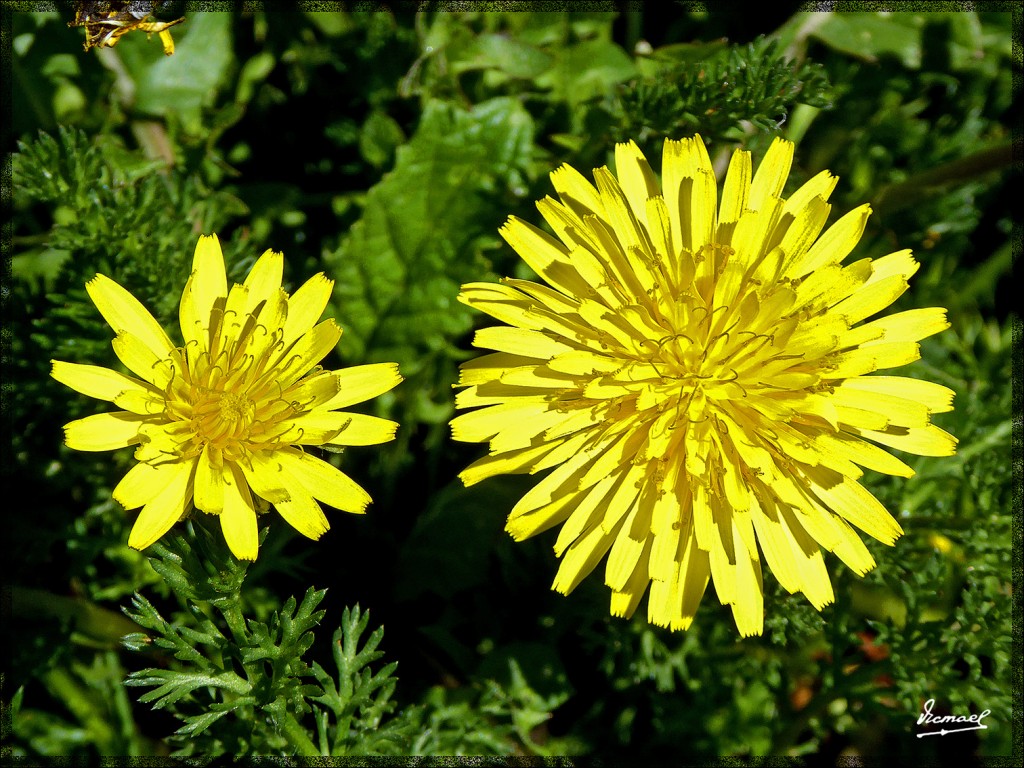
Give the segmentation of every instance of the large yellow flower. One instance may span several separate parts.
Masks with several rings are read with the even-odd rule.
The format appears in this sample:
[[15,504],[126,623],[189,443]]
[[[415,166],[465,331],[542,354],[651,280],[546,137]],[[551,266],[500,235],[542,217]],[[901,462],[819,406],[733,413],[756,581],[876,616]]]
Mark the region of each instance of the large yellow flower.
[[395,363],[373,364],[326,372],[317,363],[336,346],[342,331],[331,319],[318,323],[334,283],[319,273],[290,296],[282,289],[283,255],[269,250],[256,262],[244,283],[228,289],[222,252],[216,236],[203,236],[196,246],[192,273],[182,295],[179,317],[184,346],[177,347],[147,310],[125,288],[99,274],[85,286],[97,308],[117,334],[112,344],[117,357],[138,379],[101,367],[53,361],[52,377],[79,392],[114,404],[124,410],[90,416],[65,425],[67,446],[84,451],[105,451],[138,444],[135,464],[113,490],[113,497],[127,509],[142,508],[129,537],[129,546],[140,550],[154,543],[193,507],[219,517],[227,544],[238,559],[256,559],[258,548],[255,495],[274,505],[283,518],[305,536],[316,539],[330,527],[318,501],[348,512],[362,513],[371,500],[366,491],[331,464],[305,451],[302,446],[343,446],[376,444],[392,440],[398,425],[394,421],[339,410],[389,391],[402,380]]
[[877,444],[920,455],[951,455],[957,440],[929,422],[931,414],[951,410],[953,391],[937,384],[898,376],[869,374],[919,359],[919,340],[948,327],[943,308],[916,309],[861,323],[899,298],[918,265],[907,250],[841,265],[861,237],[870,208],[862,205],[823,231],[836,178],[823,171],[785,199],[783,193],[793,156],[793,144],[777,138],[753,175],[749,152],[733,153],[719,204],[716,177],[701,137],[665,142],[661,184],[634,142],[616,145],[617,178],[605,167],[594,170],[595,187],[568,165],[550,174],[561,201],[546,197],[537,206],[558,239],[512,216],[500,233],[548,286],[517,279],[464,285],[459,300],[511,325],[478,330],[473,344],[495,352],[462,365],[457,407],[480,407],[451,421],[455,440],[490,443],[490,453],[460,473],[467,486],[495,474],[552,471],[514,505],[506,529],[518,540],[562,523],[554,550],[562,559],[553,588],[567,594],[607,556],[604,572],[613,615],[631,616],[649,586],[648,616],[651,623],[682,630],[690,625],[710,577],[720,602],[730,605],[742,636],[763,632],[762,555],[785,590],[802,591],[818,610],[835,599],[821,550],[831,551],[860,575],[875,565],[854,527],[889,545],[903,532],[897,522],[858,481],[864,468],[909,478],[913,471]]

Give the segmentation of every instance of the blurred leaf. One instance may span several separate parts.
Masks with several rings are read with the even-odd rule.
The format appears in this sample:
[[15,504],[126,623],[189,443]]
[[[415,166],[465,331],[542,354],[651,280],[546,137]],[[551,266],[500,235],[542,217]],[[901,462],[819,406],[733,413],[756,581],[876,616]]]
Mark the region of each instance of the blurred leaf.
[[913,69],[920,65],[922,52],[921,33],[927,14],[899,12],[895,13],[843,12],[822,14],[822,18],[813,28],[812,35],[833,48],[866,61],[873,62],[884,56],[893,56],[899,59],[904,66]]
[[419,517],[403,548],[395,591],[398,600],[415,600],[428,591],[449,600],[459,592],[476,589],[493,577],[494,543],[506,537],[503,531],[504,518],[503,511],[511,508],[522,492],[523,484],[519,478],[502,477],[485,487],[479,485],[464,489],[461,482],[455,481],[436,494]]
[[502,34],[483,34],[472,39],[472,43],[463,50],[460,57],[451,62],[454,71],[459,72],[475,69],[497,69],[515,78],[535,78],[551,65],[551,57],[539,49]]
[[727,40],[721,39],[707,42],[679,43],[664,46],[645,52],[638,53],[637,65],[641,75],[648,77],[655,76],[664,69],[665,65],[692,64],[698,64],[711,58],[722,51],[727,44]]
[[405,141],[405,136],[400,126],[394,119],[384,112],[375,109],[369,116],[363,124],[359,135],[359,142],[360,152],[366,161],[372,165],[379,168],[389,164],[392,160],[398,147]]
[[557,59],[551,69],[535,81],[539,86],[553,89],[553,96],[557,99],[567,101],[571,104],[578,104],[592,98],[606,95],[615,86],[635,76],[637,69],[633,61],[622,48],[610,40],[590,38],[557,50]]
[[1011,143],[1005,143],[980,149],[939,166],[916,174],[901,182],[888,185],[878,191],[873,206],[877,214],[884,217],[905,208],[920,204],[922,200],[942,192],[949,186],[963,184],[986,174],[1008,169],[1013,161]]
[[135,108],[141,112],[154,115],[177,114],[190,130],[198,130],[200,107],[211,105],[213,97],[224,81],[229,67],[233,61],[231,37],[232,14],[224,12],[204,12],[189,15],[184,28],[188,30],[177,44],[174,56],[163,56],[145,66],[140,63],[130,70],[135,77],[136,91]]

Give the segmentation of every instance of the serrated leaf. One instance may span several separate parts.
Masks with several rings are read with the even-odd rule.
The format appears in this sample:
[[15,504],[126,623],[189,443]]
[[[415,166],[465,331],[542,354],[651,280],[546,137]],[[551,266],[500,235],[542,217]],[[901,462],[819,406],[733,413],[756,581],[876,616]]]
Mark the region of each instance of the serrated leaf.
[[[519,177],[532,147],[533,121],[516,99],[496,98],[466,110],[444,101],[428,101],[415,136],[397,151],[394,170],[368,192],[363,213],[335,252],[324,255],[328,273],[335,281],[332,303],[336,317],[344,331],[338,350],[347,361],[397,361],[407,379],[428,368],[431,356],[450,360],[453,340],[470,330],[473,314],[455,299],[463,281],[488,279],[488,270],[480,253],[481,238],[495,239],[495,233],[506,213],[494,196]],[[433,372],[432,382],[408,389],[426,391],[438,401],[449,401],[450,369]]]
[[552,88],[556,97],[575,105],[594,97],[602,96],[608,93],[617,85],[637,75],[637,68],[633,61],[620,46],[609,40],[601,39],[591,39],[578,42],[559,51],[559,61],[535,81],[539,86]]
[[230,672],[214,675],[167,670],[147,669],[129,675],[124,684],[132,686],[146,686],[159,685],[159,687],[140,696],[138,701],[145,703],[156,701],[153,709],[159,709],[174,703],[198,688],[205,687],[212,687],[225,689],[239,695],[247,694],[251,687],[235,674]]
[[176,734],[187,736],[197,736],[207,729],[212,724],[228,713],[229,709],[220,711],[208,711],[200,715],[185,718],[185,724],[176,731]]

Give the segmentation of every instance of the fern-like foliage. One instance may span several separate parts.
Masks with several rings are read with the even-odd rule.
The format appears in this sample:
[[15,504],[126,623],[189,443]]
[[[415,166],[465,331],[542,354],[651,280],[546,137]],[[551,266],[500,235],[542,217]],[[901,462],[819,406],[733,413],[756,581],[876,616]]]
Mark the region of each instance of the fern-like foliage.
[[327,591],[310,588],[299,602],[292,596],[264,621],[246,617],[240,592],[247,565],[232,558],[200,521],[191,523],[189,536],[177,532],[155,546],[152,564],[187,608],[187,616],[169,622],[148,599],[136,593],[126,614],[147,631],[126,636],[123,643],[131,650],[163,653],[167,665],[143,669],[128,675],[127,686],[150,688],[138,700],[169,711],[184,723],[168,740],[179,746],[176,756],[230,757],[303,755],[392,754],[403,751],[408,741],[408,725],[400,718],[385,722],[395,705],[390,701],[396,685],[395,662],[374,670],[370,666],[383,655],[378,649],[384,630],[378,627],[363,644],[359,639],[369,624],[369,613],[347,608],[333,639],[336,674],[329,674],[319,663],[304,660],[326,611],[318,608]]
[[798,63],[788,59],[775,42],[760,38],[745,46],[734,45],[721,50],[710,59],[665,63],[655,74],[639,78],[619,88],[613,110],[618,120],[619,140],[636,139],[640,144],[699,133],[711,140],[737,140],[744,136],[744,126],[752,126],[763,131],[777,131],[794,105],[802,103],[821,108],[830,106],[833,91],[823,66],[805,61]]

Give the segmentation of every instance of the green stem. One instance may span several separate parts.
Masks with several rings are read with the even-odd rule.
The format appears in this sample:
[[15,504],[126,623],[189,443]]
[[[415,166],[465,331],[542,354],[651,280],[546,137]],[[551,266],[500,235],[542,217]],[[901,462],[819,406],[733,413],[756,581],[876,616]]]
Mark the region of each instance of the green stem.
[[306,731],[298,722],[292,713],[285,710],[279,712],[279,721],[284,734],[298,755],[306,757],[322,757],[323,755],[314,744]]
[[[157,121],[132,119],[130,125],[133,135],[148,158],[164,160],[169,168],[175,164],[174,151],[163,125]],[[111,48],[96,48],[97,56],[101,64],[113,73],[115,78],[114,87],[114,95],[127,113],[131,114],[135,104],[137,92],[137,85],[116,51]]]
[[240,602],[237,598],[229,602],[219,603],[218,606],[223,615],[234,640],[236,645],[242,646],[246,644],[248,639],[248,633],[246,627],[245,620],[240,608]]
[[13,586],[10,591],[12,616],[17,617],[46,615],[74,622],[74,628],[80,635],[79,640],[88,640],[103,648],[118,648],[123,635],[140,630],[138,625],[121,615],[97,605],[84,598],[63,596],[36,589]]
[[881,217],[914,205],[950,186],[963,184],[974,180],[986,174],[1006,169],[1012,166],[1012,142],[1006,142],[982,149],[965,156],[912,176],[904,181],[882,188],[872,204],[875,213]]

